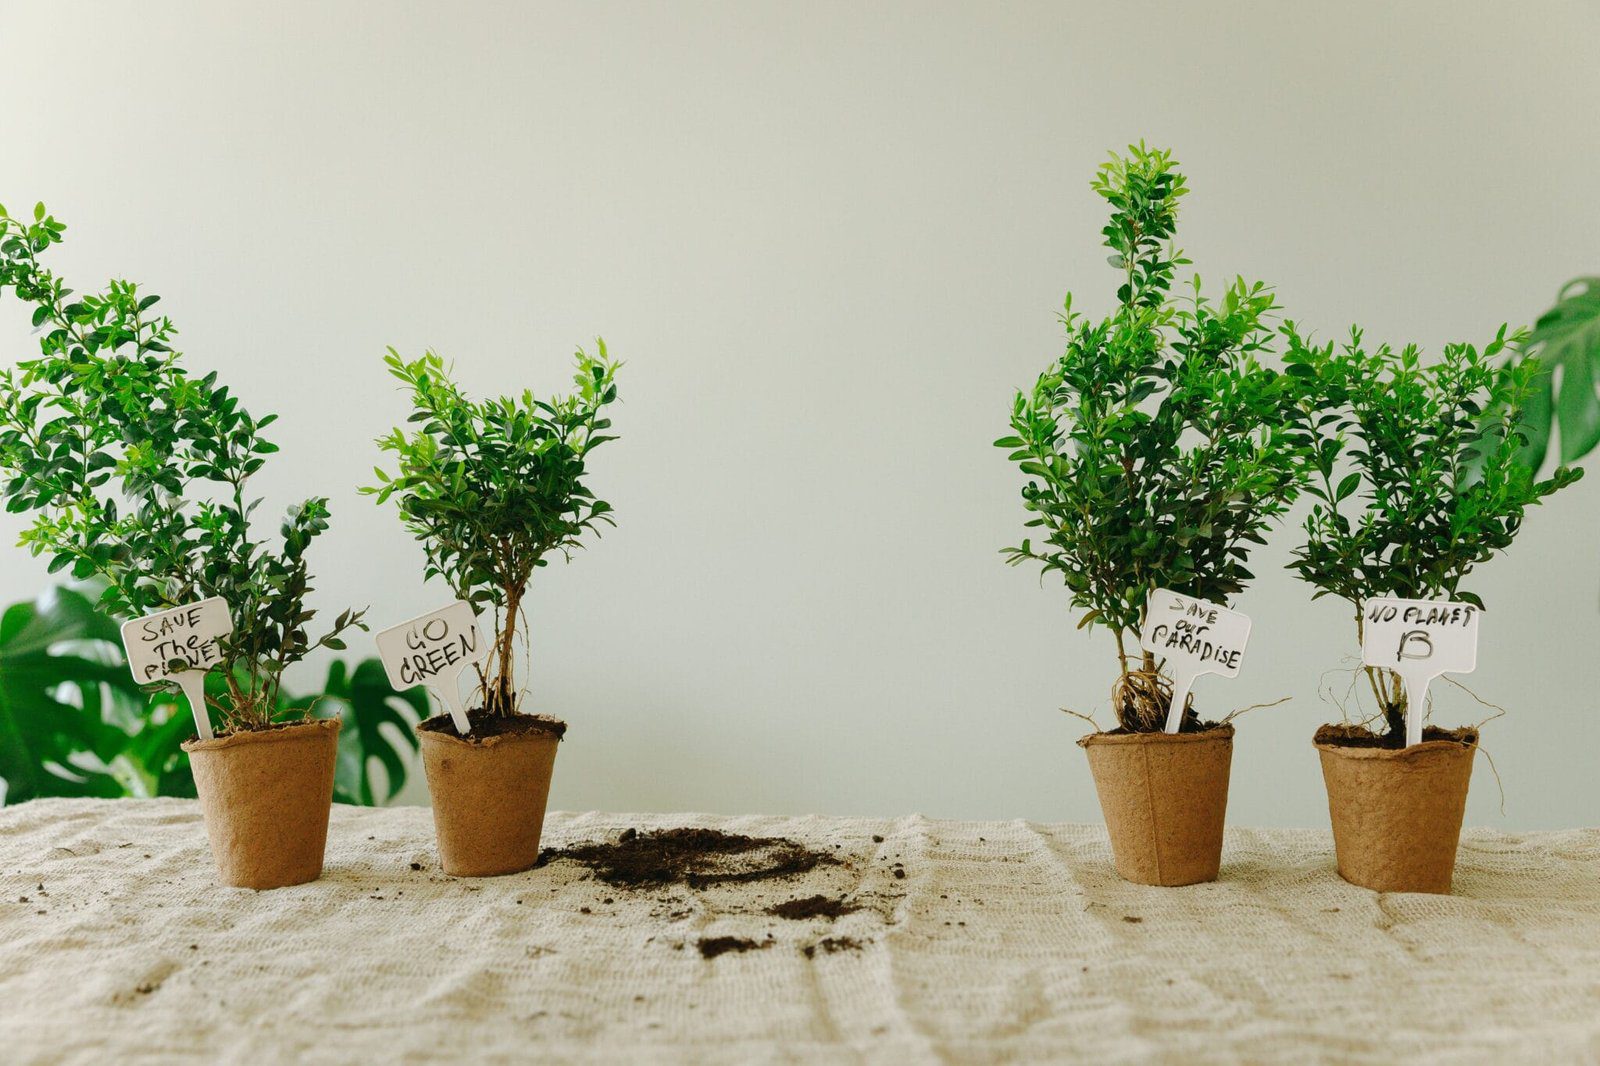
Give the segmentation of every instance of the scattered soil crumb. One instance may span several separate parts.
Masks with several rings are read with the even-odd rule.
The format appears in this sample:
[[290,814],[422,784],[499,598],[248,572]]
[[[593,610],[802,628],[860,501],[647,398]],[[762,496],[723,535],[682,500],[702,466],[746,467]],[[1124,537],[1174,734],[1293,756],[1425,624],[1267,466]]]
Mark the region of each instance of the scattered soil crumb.
[[821,895],[793,899],[767,908],[767,914],[791,920],[802,920],[814,918],[823,918],[834,919],[861,910],[860,905],[847,903],[844,897],[834,899]]
[[886,840],[882,835],[874,834],[871,838],[873,843],[881,844]]
[[1143,918],[1138,916],[1124,915],[1122,919],[1125,923],[1134,924],[1139,924],[1143,922]]
[[410,870],[414,871],[414,872],[423,870],[420,862],[411,862],[409,865]]
[[577,862],[590,868],[597,879],[615,887],[632,888],[680,883],[696,889],[719,883],[747,883],[802,874],[822,865],[841,865],[842,860],[786,838],[744,836],[703,828],[675,828],[642,833],[630,828],[613,841],[581,843],[558,849],[546,849],[541,853],[537,866],[563,860]]
[[831,954],[843,951],[860,951],[864,946],[862,942],[850,937],[829,937],[821,940],[814,944],[805,946],[802,950],[804,955],[808,958],[813,958],[820,951],[826,954]]
[[773,940],[756,941],[752,939],[728,936],[698,939],[697,946],[702,956],[707,959],[712,959],[729,952],[746,952],[752,950],[763,950],[772,946]]

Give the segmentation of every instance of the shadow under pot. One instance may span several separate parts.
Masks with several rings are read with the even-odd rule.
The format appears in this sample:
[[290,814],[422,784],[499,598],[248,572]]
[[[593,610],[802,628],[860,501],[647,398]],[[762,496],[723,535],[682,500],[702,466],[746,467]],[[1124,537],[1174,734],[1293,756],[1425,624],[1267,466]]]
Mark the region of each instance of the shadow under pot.
[[180,745],[189,758],[210,845],[221,882],[229,886],[264,890],[315,881],[322,872],[332,797],[340,722],[335,719],[313,719],[262,730],[232,732],[209,740],[193,739]]
[[1429,727],[1421,744],[1404,748],[1382,747],[1379,738],[1360,726],[1324,725],[1315,735],[1328,797],[1339,875],[1350,883],[1377,891],[1449,894],[1478,734],[1475,729],[1443,730]]
[[504,716],[475,714],[468,717],[473,730],[465,737],[458,734],[448,714],[431,718],[416,727],[431,799],[441,866],[451,876],[494,876],[525,871],[536,864],[557,747],[567,728],[566,723],[549,717],[518,714]]
[[1195,733],[1095,733],[1078,739],[1086,751],[1108,831],[1117,872],[1123,879],[1140,884],[1171,887],[1214,881],[1220,868],[1234,728],[1228,723]]

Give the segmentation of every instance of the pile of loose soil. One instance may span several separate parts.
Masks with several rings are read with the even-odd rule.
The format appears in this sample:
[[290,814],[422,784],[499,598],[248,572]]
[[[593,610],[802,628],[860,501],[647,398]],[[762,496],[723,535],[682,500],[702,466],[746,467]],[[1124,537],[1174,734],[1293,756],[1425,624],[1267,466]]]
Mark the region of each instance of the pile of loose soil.
[[730,936],[722,936],[710,938],[701,938],[696,944],[702,956],[707,959],[712,959],[729,952],[744,952],[769,948],[774,942],[771,938],[762,941]]
[[844,897],[834,899],[821,895],[793,899],[767,908],[766,914],[790,920],[803,920],[815,918],[835,919],[862,909],[860,905],[847,903]]
[[693,888],[729,883],[744,883],[800,875],[822,865],[839,865],[841,860],[786,838],[746,836],[702,828],[676,828],[641,833],[633,829],[624,830],[614,841],[580,843],[563,848],[543,850],[536,866],[558,861],[573,861],[589,867],[600,881],[620,888],[639,888],[681,883]]
[[[1407,746],[1403,733],[1394,732],[1375,734],[1364,726],[1344,724],[1321,725],[1314,737],[1314,743],[1354,748],[1373,748],[1399,750]],[[1448,730],[1432,726],[1425,726],[1423,733],[1423,741],[1448,741],[1470,746],[1478,741],[1478,731],[1471,727],[1462,727]]]
[[[521,714],[503,715],[493,714],[480,709],[468,712],[470,731],[462,739],[481,740],[494,736],[542,733],[553,736],[560,741],[568,727],[566,722],[551,717]],[[418,729],[458,736],[452,718],[447,714],[432,717],[421,723]]]

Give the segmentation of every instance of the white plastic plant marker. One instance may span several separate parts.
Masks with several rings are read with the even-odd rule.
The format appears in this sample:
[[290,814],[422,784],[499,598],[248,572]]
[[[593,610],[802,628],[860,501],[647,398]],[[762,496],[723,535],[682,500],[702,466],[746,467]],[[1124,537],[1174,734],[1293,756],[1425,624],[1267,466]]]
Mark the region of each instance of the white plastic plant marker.
[[140,685],[168,682],[177,684],[188,700],[199,737],[208,740],[214,737],[205,703],[204,686],[206,673],[222,660],[218,640],[234,631],[228,603],[222,597],[212,597],[128,621],[120,629],[130,671]]
[[1412,600],[1383,597],[1366,600],[1363,610],[1363,665],[1389,669],[1401,677],[1406,697],[1406,741],[1408,747],[1422,742],[1427,693],[1432,679],[1446,673],[1469,673],[1475,670],[1480,610],[1465,602]]
[[460,694],[459,675],[481,657],[481,643],[472,606],[464,600],[378,632],[375,640],[390,683],[394,688],[402,690],[421,684],[431,690],[446,707],[459,734],[465,735],[472,729]]
[[1173,682],[1173,692],[1164,731],[1173,735],[1179,731],[1187,701],[1195,680],[1202,675],[1217,674],[1232,678],[1238,674],[1251,629],[1251,621],[1248,616],[1213,602],[1159,588],[1151,591],[1147,599],[1146,619],[1140,635],[1141,649],[1147,653],[1163,658]]

